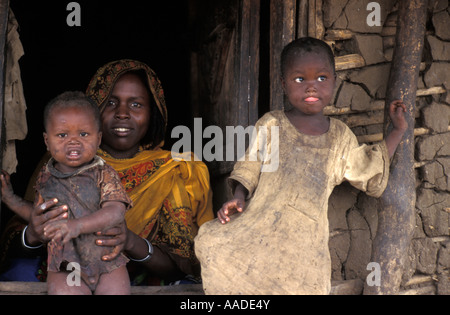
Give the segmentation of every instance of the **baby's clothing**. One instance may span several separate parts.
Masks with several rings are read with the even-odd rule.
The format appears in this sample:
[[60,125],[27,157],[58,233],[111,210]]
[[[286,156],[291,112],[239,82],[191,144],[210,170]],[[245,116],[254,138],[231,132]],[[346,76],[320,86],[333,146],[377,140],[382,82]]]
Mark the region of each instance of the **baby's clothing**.
[[[122,185],[119,177],[115,170],[104,162],[100,157],[96,156],[93,162],[70,174],[63,174],[53,167],[54,160],[52,159],[44,166],[39,175],[36,184],[37,197],[39,193],[45,201],[57,197],[59,204],[68,206],[69,219],[78,218],[91,214],[100,209],[102,203],[108,201],[116,201],[123,202],[128,210],[131,205],[131,201]],[[126,264],[128,259],[122,254],[112,261],[103,261],[100,257],[111,252],[111,248],[98,246],[95,242],[98,237],[94,233],[81,235],[65,244],[53,241],[48,244],[48,271],[66,271],[66,265],[73,262],[80,264],[82,277],[93,291],[96,287],[99,276],[103,273],[108,273],[117,268]],[[89,279],[95,279],[94,283],[90,283]]]

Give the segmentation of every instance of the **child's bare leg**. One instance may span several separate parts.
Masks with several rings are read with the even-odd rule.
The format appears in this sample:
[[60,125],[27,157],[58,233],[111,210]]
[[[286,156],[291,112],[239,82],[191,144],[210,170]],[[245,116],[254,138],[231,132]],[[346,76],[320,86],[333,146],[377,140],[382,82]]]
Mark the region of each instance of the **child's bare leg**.
[[67,278],[70,274],[69,272],[59,271],[61,272],[54,272],[48,271],[47,281],[48,293],[50,295],[92,295],[91,291],[84,281],[81,280],[79,285],[70,286],[68,283]]
[[100,276],[98,284],[94,294],[98,295],[129,295],[131,290],[130,287],[130,281],[128,273],[125,265],[116,269],[109,273],[105,273]]

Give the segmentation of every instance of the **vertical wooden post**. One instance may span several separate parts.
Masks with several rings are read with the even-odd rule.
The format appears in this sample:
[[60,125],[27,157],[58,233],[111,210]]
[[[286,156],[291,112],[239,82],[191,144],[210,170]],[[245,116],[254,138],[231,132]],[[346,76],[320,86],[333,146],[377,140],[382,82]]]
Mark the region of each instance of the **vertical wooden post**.
[[[414,143],[414,118],[417,83],[424,42],[427,5],[427,0],[400,0],[398,18],[395,49],[391,69],[386,98],[386,113],[390,102],[396,99],[403,99],[407,109],[406,117],[409,126],[399,146],[392,162],[390,177],[387,188],[380,200],[380,207],[377,233],[373,245],[371,262],[379,263],[381,274],[373,276],[380,276],[380,286],[375,285],[369,286],[367,282],[363,294],[394,294],[398,293],[402,277],[404,261],[412,238],[415,224],[415,200]],[[386,114],[384,130],[385,135],[392,128]]]
[[313,37],[319,39],[323,39],[325,30],[323,23],[323,11],[322,4],[323,6],[322,0],[309,0],[308,17],[308,36]]
[[[4,105],[4,87],[5,71],[6,49],[5,51],[7,32],[8,21],[9,7],[9,0],[0,0],[0,121],[1,125],[0,132],[0,169],[2,164],[3,150],[5,142],[4,123],[4,119],[3,115],[4,111],[3,109]],[[1,202],[0,204],[0,228],[1,226]],[[1,190],[0,192],[0,201],[1,199]]]
[[296,27],[295,23],[296,9],[296,0],[271,0],[270,3],[270,82],[270,110],[282,109],[284,105],[284,95],[281,83],[280,57],[283,47],[295,39]]
[[[241,0],[240,5],[238,21],[238,35],[237,48],[239,52],[236,70],[240,77],[235,77],[237,84],[237,102],[239,109],[238,124],[245,126],[255,124],[258,119],[258,100],[259,78],[259,49],[260,31],[259,27],[260,21],[260,0]],[[242,116],[245,120],[239,120]],[[247,115],[241,115],[245,112]]]

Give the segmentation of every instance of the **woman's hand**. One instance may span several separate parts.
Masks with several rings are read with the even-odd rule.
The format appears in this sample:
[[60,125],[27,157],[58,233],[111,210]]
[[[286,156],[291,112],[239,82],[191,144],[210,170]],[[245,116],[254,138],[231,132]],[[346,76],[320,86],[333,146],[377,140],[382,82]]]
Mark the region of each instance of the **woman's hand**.
[[[97,232],[96,235],[100,237],[96,240],[96,244],[100,246],[105,246],[112,247],[111,253],[102,257],[102,260],[106,261],[110,261],[116,258],[125,248],[127,241],[127,234],[128,230],[125,222],[124,222],[115,227],[106,230],[102,232]],[[102,236],[107,236],[103,238]]]
[[44,243],[48,242],[51,238],[46,236],[44,232],[45,225],[51,222],[60,220],[64,220],[68,218],[68,212],[67,214],[68,207],[65,205],[55,206],[59,202],[56,198],[44,202],[43,198],[40,195],[37,205],[34,209],[31,214],[29,223],[28,228],[26,232],[26,236],[27,244],[32,246],[40,243]]

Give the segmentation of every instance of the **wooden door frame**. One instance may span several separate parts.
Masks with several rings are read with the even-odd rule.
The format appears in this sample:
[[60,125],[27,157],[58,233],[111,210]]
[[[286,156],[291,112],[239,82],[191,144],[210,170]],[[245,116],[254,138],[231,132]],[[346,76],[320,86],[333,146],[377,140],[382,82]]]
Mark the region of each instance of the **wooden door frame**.
[[[7,29],[8,25],[9,7],[9,0],[0,0],[0,119],[1,123],[0,134],[0,165],[2,165],[3,155],[3,150],[5,142],[5,134],[4,115],[4,101],[5,79],[5,71],[6,49]],[[1,202],[0,204],[0,227],[1,225]],[[1,199],[1,190],[0,192],[0,201]]]

